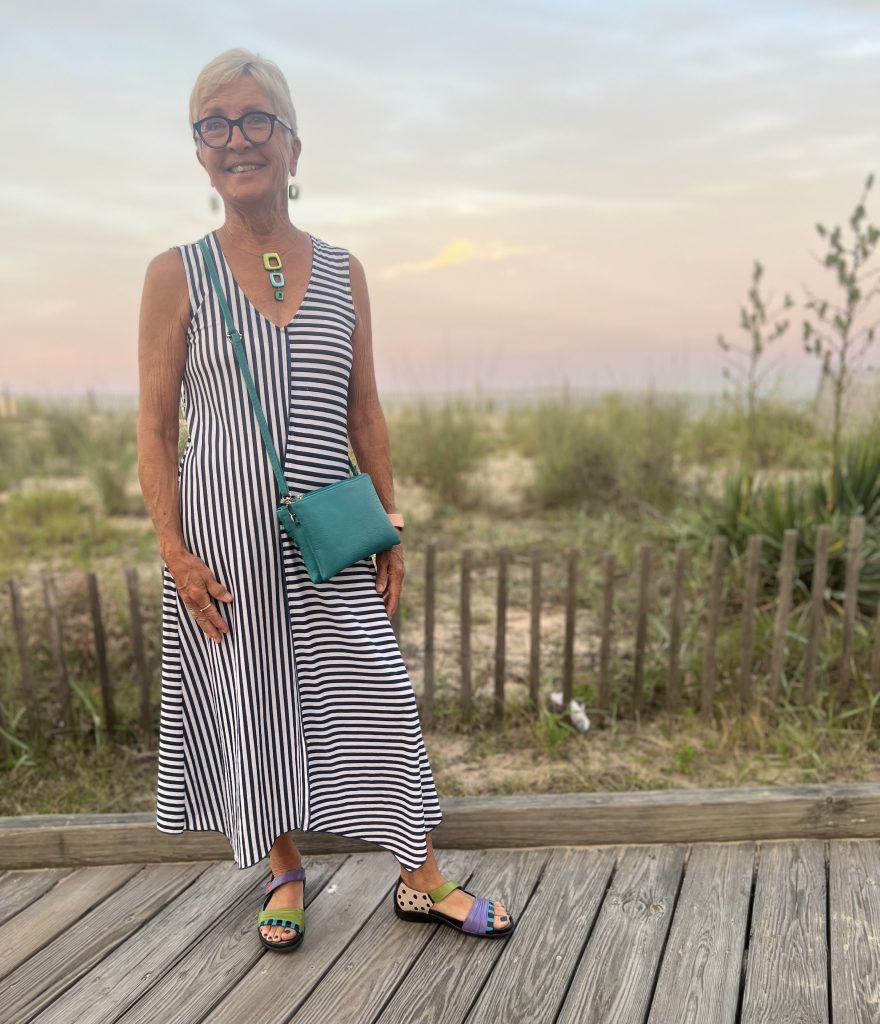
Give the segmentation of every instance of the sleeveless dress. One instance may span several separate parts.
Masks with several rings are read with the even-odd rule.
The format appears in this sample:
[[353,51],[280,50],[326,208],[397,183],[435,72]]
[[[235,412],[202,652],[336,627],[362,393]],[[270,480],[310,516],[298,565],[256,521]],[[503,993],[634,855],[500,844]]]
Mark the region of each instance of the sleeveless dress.
[[[414,693],[368,556],[322,584],[310,581],[299,551],[276,519],[277,485],[201,253],[195,243],[178,247],[185,267],[191,307],[182,395],[189,438],[178,468],[182,529],[187,548],[202,559],[234,597],[230,604],[217,603],[230,629],[219,645],[205,636],[180,599],[167,565],[163,566],[161,711],[156,822],[159,831],[212,830],[227,834],[238,867],[249,867],[265,857],[278,834],[293,830],[328,832],[369,841],[389,850],[406,870],[416,870],[427,858],[425,835],[443,819],[420,727]],[[289,325],[279,328],[256,310],[233,279],[215,234],[208,240],[290,490],[307,491],[348,475],[347,395],[355,320],[347,251],[311,236],[313,261],[306,297]]]

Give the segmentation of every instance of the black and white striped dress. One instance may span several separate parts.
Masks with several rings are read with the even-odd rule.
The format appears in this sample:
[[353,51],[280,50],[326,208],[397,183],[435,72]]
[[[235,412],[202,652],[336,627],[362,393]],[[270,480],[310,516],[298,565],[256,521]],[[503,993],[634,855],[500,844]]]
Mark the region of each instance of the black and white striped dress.
[[[298,550],[276,520],[277,486],[200,251],[192,244],[179,247],[186,271],[192,311],[182,392],[189,439],[179,467],[181,524],[188,549],[204,560],[235,600],[218,606],[231,629],[219,645],[207,638],[181,603],[168,568],[164,566],[161,724],[157,795],[157,826],[160,831],[215,830],[227,834],[238,866],[247,867],[265,857],[278,834],[292,830],[329,832],[366,840],[388,849],[408,871],[426,860],[425,832],[439,825],[442,815],[420,727],[413,689],[381,597],[375,590],[376,569],[368,556],[325,583],[311,583]],[[346,251],[311,236],[314,262],[304,301],[290,324],[279,328],[256,310],[233,279],[214,233],[208,237],[290,490],[304,492],[347,476],[347,395],[355,318]]]

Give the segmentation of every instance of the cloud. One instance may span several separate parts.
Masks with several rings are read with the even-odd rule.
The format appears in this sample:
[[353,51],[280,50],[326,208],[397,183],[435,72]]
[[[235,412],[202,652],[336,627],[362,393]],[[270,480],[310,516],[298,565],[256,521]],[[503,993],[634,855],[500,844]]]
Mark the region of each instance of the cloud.
[[316,198],[304,193],[301,208],[314,221],[322,225],[346,225],[367,224],[391,220],[434,219],[439,216],[472,217],[541,210],[580,210],[591,214],[611,216],[636,213],[659,214],[679,213],[690,204],[679,198],[658,196],[577,194],[542,190],[538,187],[519,190],[484,189],[476,187],[444,188],[423,188],[417,192],[373,193],[366,197],[364,193],[325,195]]
[[831,51],[829,55],[833,60],[846,60],[870,58],[880,54],[880,39],[860,39]]
[[406,274],[423,273],[438,269],[474,262],[498,261],[528,252],[535,251],[534,247],[522,246],[511,246],[498,242],[493,242],[482,244],[465,239],[459,239],[448,244],[430,259],[393,265],[382,270],[379,275],[383,279],[391,279]]
[[782,111],[747,111],[723,121],[704,134],[675,140],[670,143],[671,148],[686,150],[714,147],[728,141],[754,137],[789,128],[796,123],[796,119]]

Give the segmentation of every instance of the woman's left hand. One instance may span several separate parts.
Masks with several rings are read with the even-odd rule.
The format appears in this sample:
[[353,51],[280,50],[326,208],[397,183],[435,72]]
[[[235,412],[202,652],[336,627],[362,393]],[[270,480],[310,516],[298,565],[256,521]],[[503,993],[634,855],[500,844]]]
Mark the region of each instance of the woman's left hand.
[[382,594],[389,619],[393,616],[397,608],[402,588],[405,572],[402,546],[401,542],[382,552],[377,553],[376,558],[377,575],[376,582],[376,591]]

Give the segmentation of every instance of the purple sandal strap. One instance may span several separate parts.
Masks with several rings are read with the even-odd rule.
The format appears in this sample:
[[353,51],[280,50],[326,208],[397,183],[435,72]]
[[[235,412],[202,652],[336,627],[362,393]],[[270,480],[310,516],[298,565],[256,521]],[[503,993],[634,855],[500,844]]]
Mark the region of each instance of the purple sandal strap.
[[284,872],[271,880],[267,885],[266,889],[267,893],[273,891],[281,885],[286,883],[305,879],[305,869],[301,867]]
[[473,904],[463,925],[462,930],[471,934],[476,934],[483,935],[487,930],[489,912],[491,904],[488,899],[482,897],[478,897]]

